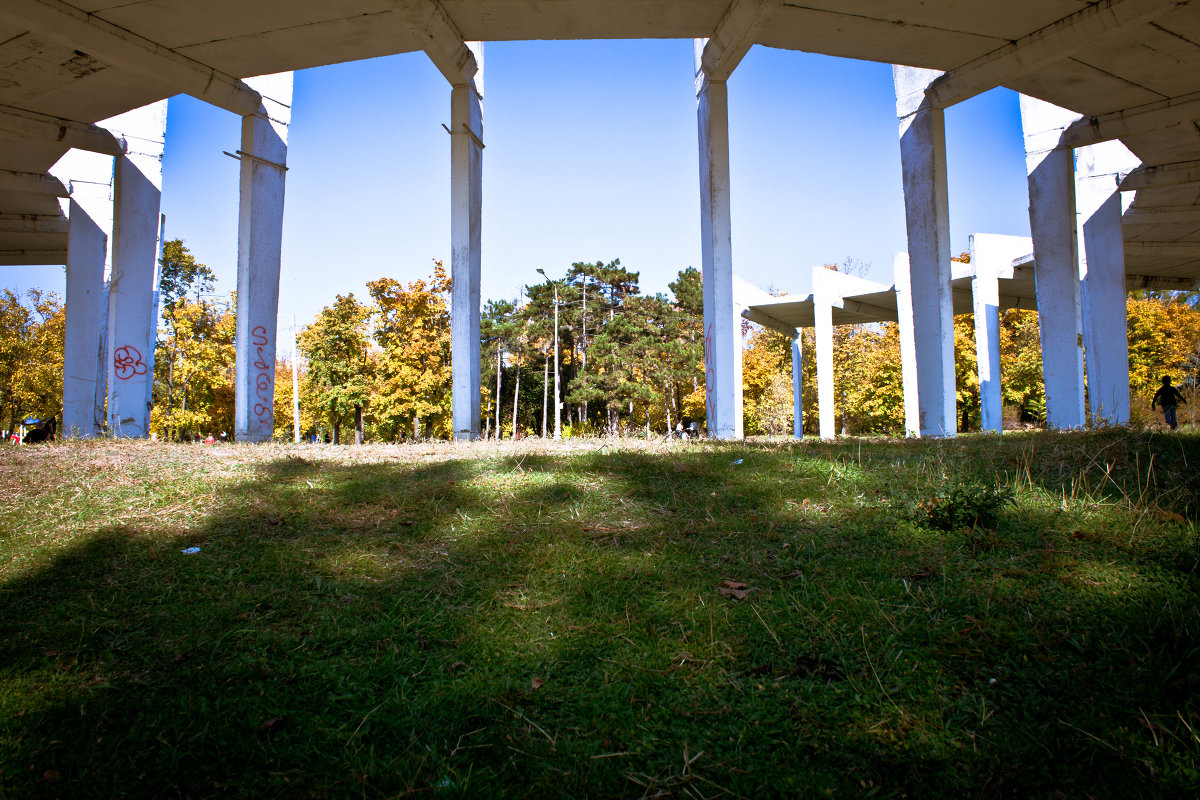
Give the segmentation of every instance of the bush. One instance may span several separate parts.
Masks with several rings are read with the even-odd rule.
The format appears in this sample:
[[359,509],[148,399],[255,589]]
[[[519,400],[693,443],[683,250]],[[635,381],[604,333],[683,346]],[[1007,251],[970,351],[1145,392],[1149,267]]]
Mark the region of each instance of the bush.
[[987,485],[979,483],[961,483],[948,485],[917,501],[914,516],[916,522],[921,525],[946,531],[977,527],[993,527],[997,522],[1001,508],[1014,498],[1009,489],[995,485]]

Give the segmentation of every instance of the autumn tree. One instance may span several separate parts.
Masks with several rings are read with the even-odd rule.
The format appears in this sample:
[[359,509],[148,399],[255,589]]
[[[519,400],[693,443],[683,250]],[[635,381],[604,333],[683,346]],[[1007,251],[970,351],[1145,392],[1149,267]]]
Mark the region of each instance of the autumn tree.
[[451,409],[450,317],[449,310],[450,281],[440,261],[435,261],[431,279],[413,281],[406,285],[386,277],[367,284],[373,303],[370,312],[374,339],[381,351],[378,361],[372,416],[381,438],[397,442],[409,432],[413,437],[450,436],[452,432]]
[[354,425],[356,445],[363,441],[363,411],[371,398],[370,354],[366,327],[370,311],[351,294],[337,296],[333,304],[322,309],[315,321],[300,334],[298,345],[308,361],[307,380],[311,382],[333,430],[333,442],[339,444],[341,427],[349,418]]
[[55,418],[62,410],[63,345],[65,327],[65,310],[57,294],[36,289],[27,290],[24,300],[7,288],[0,296],[0,419],[7,412],[8,428],[13,431],[28,414],[35,414],[41,418]]
[[216,277],[207,266],[198,263],[180,239],[164,242],[160,282],[161,326],[156,347],[155,364],[155,402],[151,416],[150,430],[171,439],[185,440],[197,435],[233,429],[233,373],[236,355],[234,340],[236,329],[236,311],[234,298],[220,299],[210,297]]

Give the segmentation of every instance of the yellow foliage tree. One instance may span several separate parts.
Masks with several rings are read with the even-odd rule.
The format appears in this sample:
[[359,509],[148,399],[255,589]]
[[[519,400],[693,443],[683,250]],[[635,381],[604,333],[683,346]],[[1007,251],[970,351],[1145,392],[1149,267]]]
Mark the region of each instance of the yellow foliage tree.
[[449,295],[450,280],[440,261],[436,261],[430,281],[418,280],[405,286],[393,279],[385,278],[367,284],[373,300],[374,337],[379,347],[375,396],[372,405],[372,423],[379,438],[396,442],[410,433],[414,438],[435,436],[448,437],[452,434]]

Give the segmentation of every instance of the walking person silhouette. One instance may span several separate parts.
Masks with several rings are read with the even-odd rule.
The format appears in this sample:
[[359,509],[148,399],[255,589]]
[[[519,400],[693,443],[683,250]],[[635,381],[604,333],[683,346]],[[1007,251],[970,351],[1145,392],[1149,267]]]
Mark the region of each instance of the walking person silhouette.
[[1152,399],[1151,408],[1154,409],[1156,404],[1162,407],[1165,421],[1173,431],[1177,428],[1176,408],[1178,403],[1185,403],[1186,401],[1176,387],[1172,386],[1170,376],[1163,376],[1161,386]]

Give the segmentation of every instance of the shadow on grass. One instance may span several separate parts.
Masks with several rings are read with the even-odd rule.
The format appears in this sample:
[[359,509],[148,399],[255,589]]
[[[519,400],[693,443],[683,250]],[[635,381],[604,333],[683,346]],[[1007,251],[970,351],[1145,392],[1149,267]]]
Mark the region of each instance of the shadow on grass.
[[[967,462],[981,475],[1025,451],[1016,439],[984,457],[989,445],[795,445],[462,460],[417,466],[371,463],[348,466],[292,457],[264,464],[253,478],[227,485],[216,508],[174,530],[102,523],[46,566],[0,586],[0,787],[19,797],[627,796],[867,795],[886,796],[1183,796],[1197,781],[1200,664],[1194,560],[1158,539],[1137,549],[1120,544],[1138,514],[1025,506],[1006,512],[995,531],[934,532],[915,525],[891,499]],[[1063,489],[1040,465],[1037,448],[1025,457],[1026,474],[1049,496]],[[718,592],[743,583],[751,590],[743,601]]]

